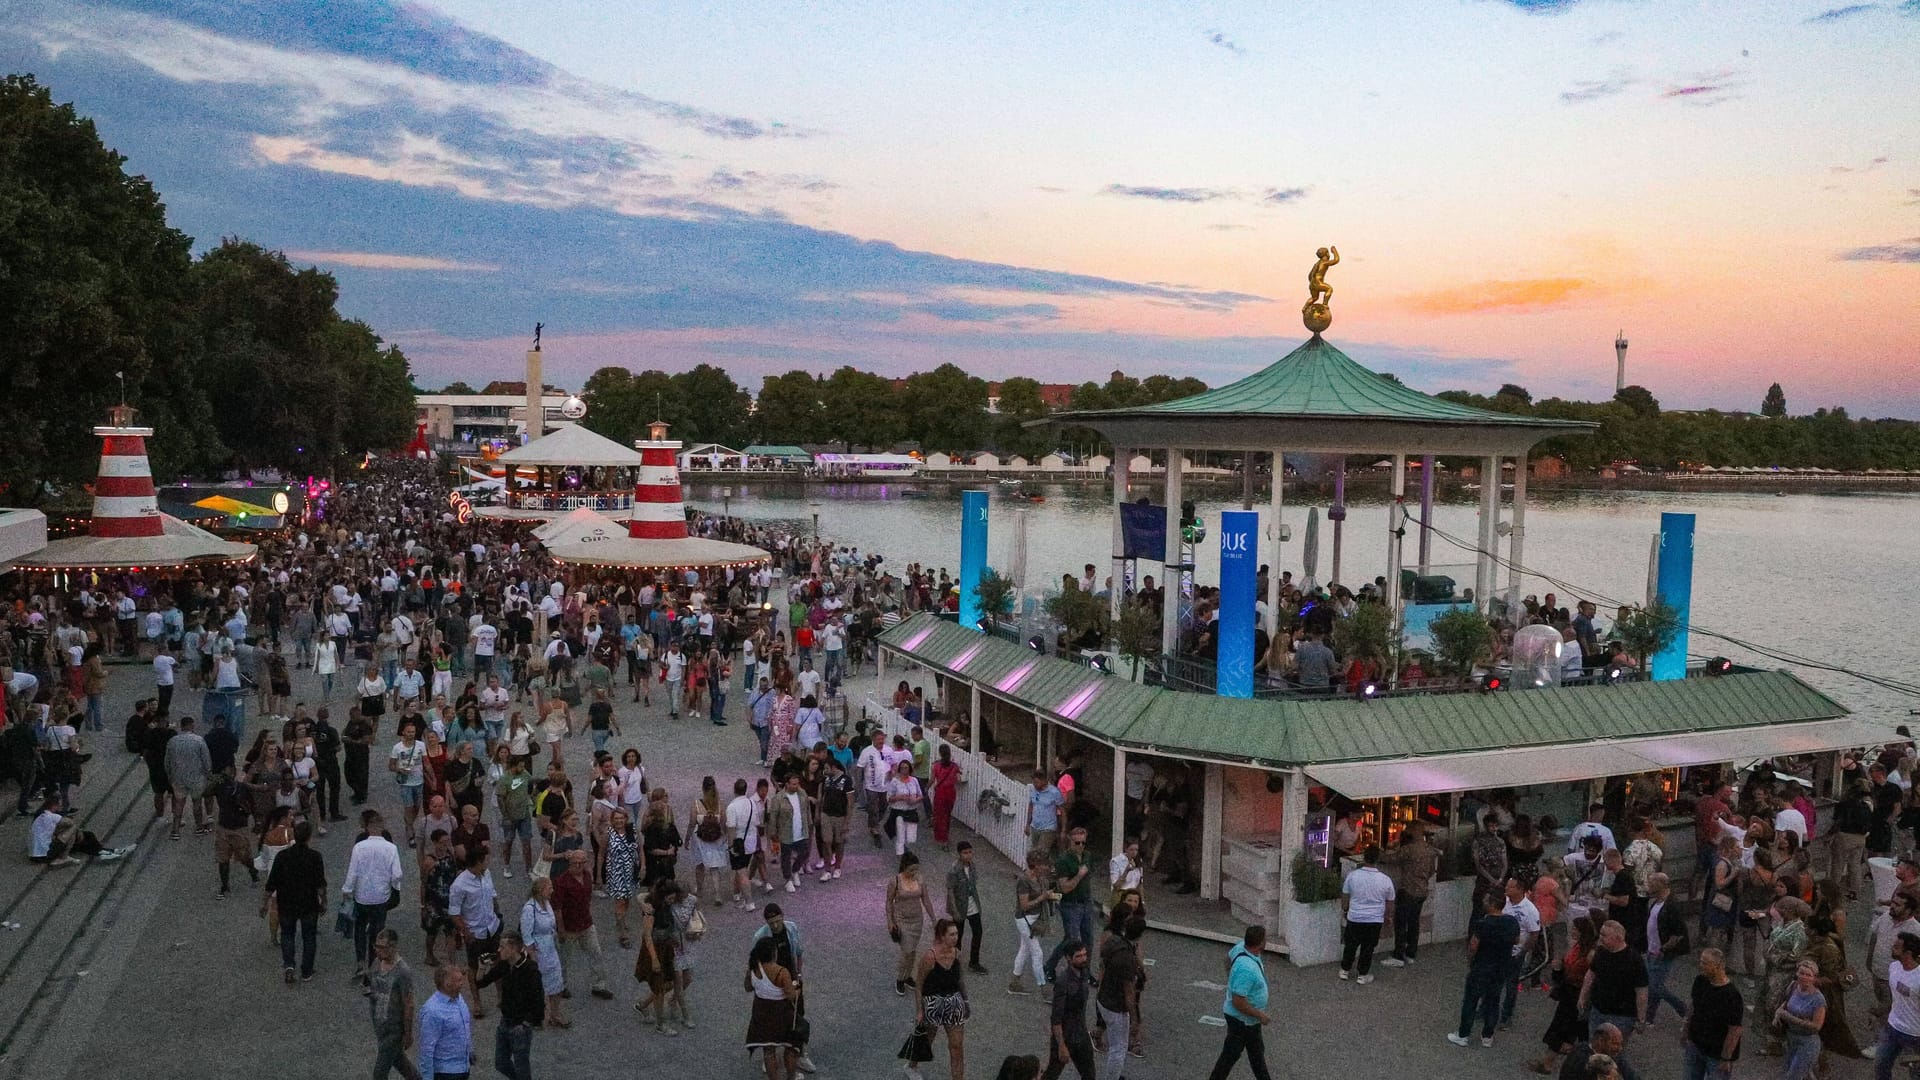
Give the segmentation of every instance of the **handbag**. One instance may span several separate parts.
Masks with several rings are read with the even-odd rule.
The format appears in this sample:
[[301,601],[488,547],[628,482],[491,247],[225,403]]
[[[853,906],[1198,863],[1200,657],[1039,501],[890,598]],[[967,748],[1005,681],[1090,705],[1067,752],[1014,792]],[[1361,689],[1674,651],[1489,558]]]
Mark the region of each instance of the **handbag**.
[[923,1025],[915,1027],[902,1046],[896,1057],[912,1065],[932,1060],[931,1030]]
[[1733,909],[1734,901],[1730,893],[1722,891],[1716,893],[1710,900],[1711,906],[1716,910],[1723,912],[1729,912]]
[[706,916],[695,906],[688,919],[683,930],[684,936],[691,941],[698,941],[707,933],[708,927]]

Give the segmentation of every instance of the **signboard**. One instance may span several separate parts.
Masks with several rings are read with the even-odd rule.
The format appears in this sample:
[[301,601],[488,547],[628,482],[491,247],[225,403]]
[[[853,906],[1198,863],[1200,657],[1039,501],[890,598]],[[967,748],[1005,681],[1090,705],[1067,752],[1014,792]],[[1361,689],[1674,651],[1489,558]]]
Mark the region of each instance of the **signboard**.
[[1688,625],[1693,566],[1695,517],[1692,513],[1662,513],[1656,591],[1660,599],[1674,610],[1679,620],[1679,629],[1667,647],[1650,658],[1650,675],[1653,680],[1685,679],[1688,650]]
[[985,572],[988,537],[988,494],[981,490],[962,491],[962,518],[959,581],[959,624],[970,629],[976,627],[983,615],[977,588]]
[[1216,658],[1217,671],[1216,694],[1225,697],[1251,698],[1253,694],[1253,677],[1255,638],[1258,513],[1250,511],[1227,511],[1222,513],[1219,538],[1220,583],[1219,635]]

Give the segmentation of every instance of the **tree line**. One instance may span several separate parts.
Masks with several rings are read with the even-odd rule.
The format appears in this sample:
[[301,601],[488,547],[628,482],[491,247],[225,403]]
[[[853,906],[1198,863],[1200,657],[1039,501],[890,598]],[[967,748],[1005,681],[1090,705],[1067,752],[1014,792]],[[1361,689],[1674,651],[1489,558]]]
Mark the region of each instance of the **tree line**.
[[103,145],[92,123],[27,75],[9,75],[0,86],[0,303],[0,349],[5,350],[9,392],[0,396],[0,504],[41,505],[95,476],[100,446],[90,431],[122,397],[139,409],[138,423],[156,429],[147,446],[156,478],[249,465],[322,473],[344,456],[401,446],[413,430],[414,396],[406,357],[365,324],[339,315],[337,282],[318,269],[295,269],[282,254],[233,237],[194,258],[193,239],[167,223],[164,204],[146,178],[125,172],[125,158]]
[[1777,382],[1769,388],[1758,414],[1712,410],[1666,411],[1644,386],[1627,386],[1606,402],[1579,402],[1550,397],[1536,402],[1524,387],[1506,383],[1491,397],[1463,391],[1445,391],[1436,396],[1459,403],[1514,414],[1597,422],[1595,433],[1543,441],[1532,456],[1560,456],[1575,470],[1590,470],[1617,462],[1634,462],[1644,468],[1671,469],[1699,466],[1819,467],[1845,471],[1869,469],[1920,469],[1920,422],[1895,419],[1855,419],[1842,407],[1820,408],[1807,415],[1789,416],[1785,394]]
[[[1066,446],[1105,448],[1098,436],[1085,428],[1027,428],[1027,423],[1050,414],[1038,379],[1017,376],[1000,382],[996,411],[990,412],[989,382],[950,364],[896,379],[846,366],[824,375],[797,369],[764,378],[753,397],[723,369],[705,363],[680,373],[609,366],[593,372],[581,392],[589,410],[582,424],[621,443],[640,438],[654,418],[670,423],[673,436],[689,444],[715,442],[738,448],[748,445],[838,445],[845,450],[883,450],[908,443],[927,452],[969,453],[987,449],[1032,460]],[[1201,380],[1157,375],[1140,380],[1115,372],[1105,384],[1086,382],[1073,389],[1071,410],[1125,407],[1187,396],[1207,388]],[[446,392],[469,390],[458,383]]]

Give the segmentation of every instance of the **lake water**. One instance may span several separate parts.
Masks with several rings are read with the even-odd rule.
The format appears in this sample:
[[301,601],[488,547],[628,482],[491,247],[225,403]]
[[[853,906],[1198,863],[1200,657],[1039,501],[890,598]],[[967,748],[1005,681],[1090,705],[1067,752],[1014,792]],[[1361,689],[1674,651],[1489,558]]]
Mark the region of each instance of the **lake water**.
[[[1637,601],[1645,596],[1650,542],[1664,510],[1696,514],[1693,625],[1797,654],[1905,681],[1920,682],[1920,641],[1909,630],[1920,594],[1920,495],[1787,495],[1730,493],[1550,492],[1529,494],[1524,563],[1580,588],[1568,591],[1531,576],[1523,580],[1522,595],[1555,591],[1569,609],[1579,596]],[[822,536],[880,553],[897,569],[914,562],[953,569],[958,566],[958,489],[928,488],[926,498],[906,498],[896,485],[812,486],[735,486],[727,504],[737,516],[812,526],[816,510]],[[1026,513],[1028,586],[1043,587],[1093,561],[1104,579],[1111,565],[1111,495],[1104,486],[1040,485],[1045,504],[1025,505],[993,490],[989,562],[1006,567],[1015,514]],[[1359,493],[1348,509],[1341,577],[1356,584],[1386,573],[1387,507],[1381,493]],[[1832,672],[1796,668],[1799,675],[1865,717],[1889,724],[1906,722],[1920,700]],[[1322,581],[1329,574],[1331,537],[1326,495],[1312,503],[1289,488],[1285,513],[1294,539],[1285,545],[1278,565],[1299,575],[1308,506],[1321,509],[1318,568]],[[1217,580],[1219,511],[1240,507],[1219,487],[1199,490],[1195,502],[1211,536],[1196,552],[1196,576],[1203,585]],[[1435,526],[1469,542],[1477,535],[1477,497],[1465,491],[1435,508]],[[1472,555],[1435,536],[1431,563],[1466,587],[1473,583]],[[1782,666],[1728,643],[1695,634],[1689,650],[1760,667]],[[722,509],[721,486],[691,481],[685,486],[688,504],[715,512]],[[1403,551],[1410,567],[1416,558],[1418,529],[1410,524]],[[1263,520],[1262,562],[1272,562],[1265,507],[1255,499]],[[1160,566],[1143,563],[1142,572],[1160,576]]]

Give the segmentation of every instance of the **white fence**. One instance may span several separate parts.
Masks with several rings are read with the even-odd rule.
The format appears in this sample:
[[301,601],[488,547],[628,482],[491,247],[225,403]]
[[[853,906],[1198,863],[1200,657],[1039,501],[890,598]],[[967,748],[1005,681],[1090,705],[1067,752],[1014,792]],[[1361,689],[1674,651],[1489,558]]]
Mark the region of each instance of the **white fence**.
[[[980,755],[948,742],[930,728],[927,732],[937,761],[940,745],[950,745],[953,761],[961,767],[961,782],[953,816],[1019,866],[1023,866],[1027,850],[1025,819],[1030,784],[1008,778]],[[864,718],[881,725],[889,737],[897,734],[909,737],[912,725],[890,706],[868,695],[862,707]]]

